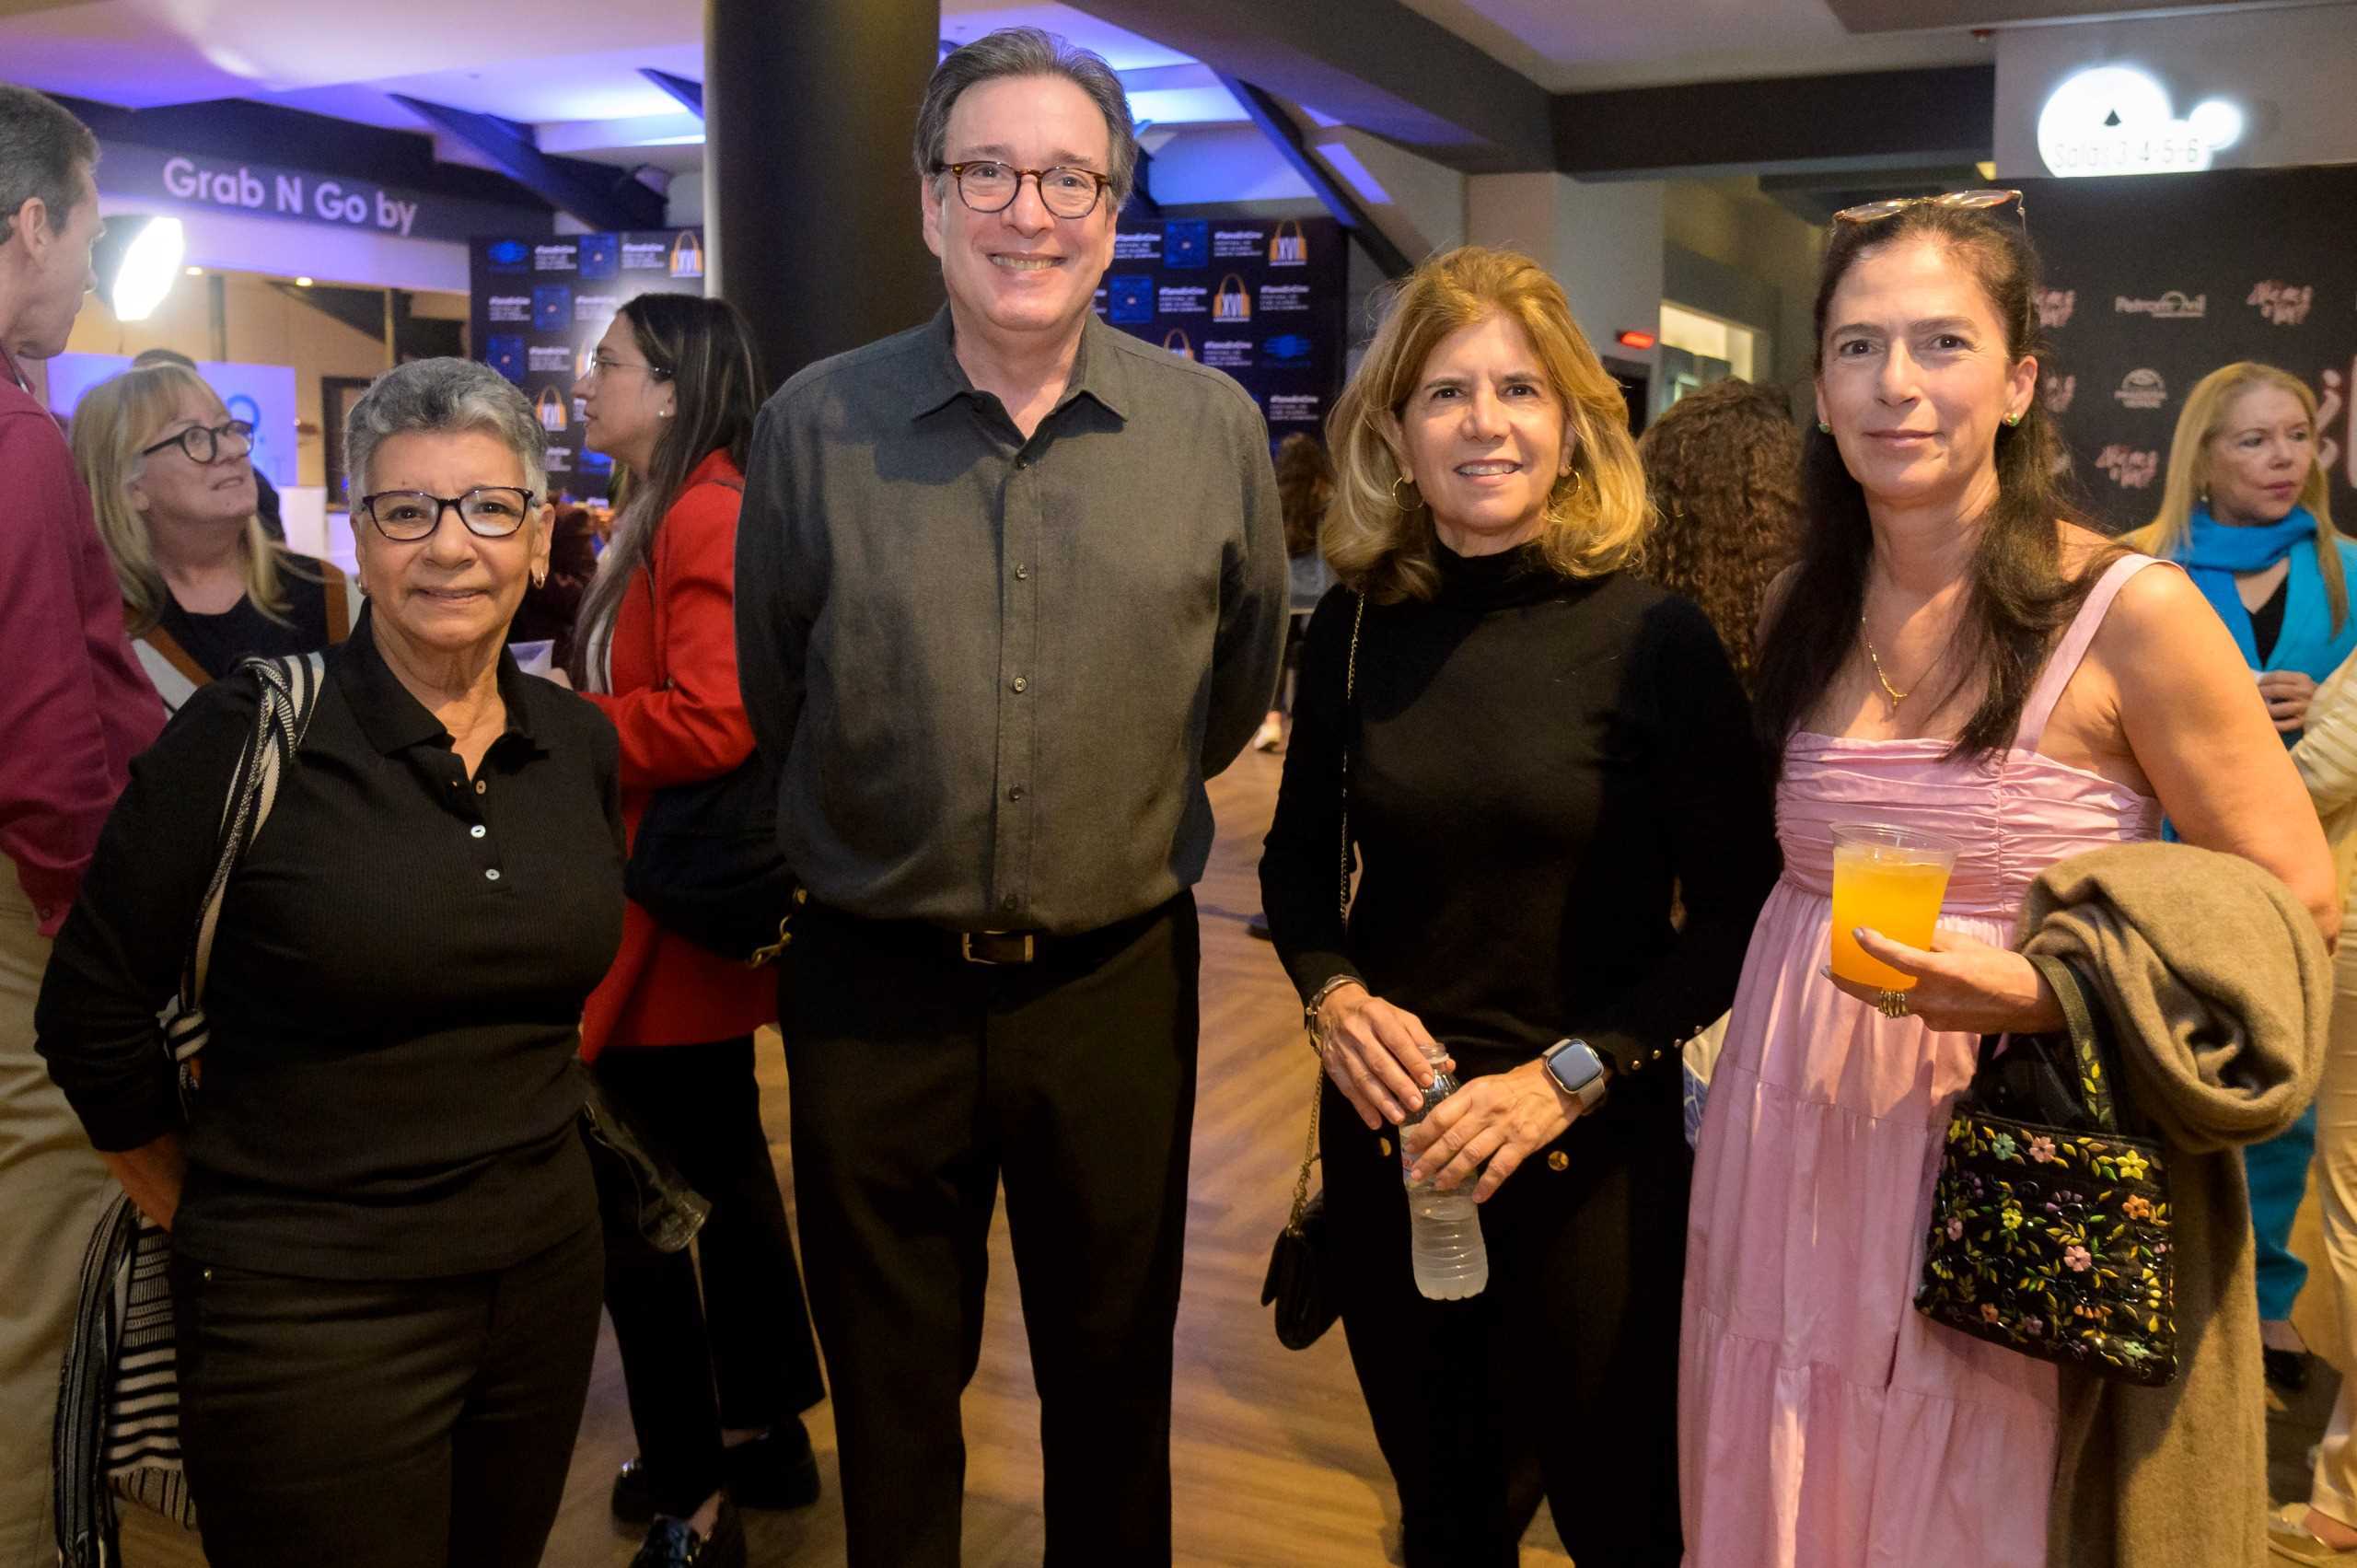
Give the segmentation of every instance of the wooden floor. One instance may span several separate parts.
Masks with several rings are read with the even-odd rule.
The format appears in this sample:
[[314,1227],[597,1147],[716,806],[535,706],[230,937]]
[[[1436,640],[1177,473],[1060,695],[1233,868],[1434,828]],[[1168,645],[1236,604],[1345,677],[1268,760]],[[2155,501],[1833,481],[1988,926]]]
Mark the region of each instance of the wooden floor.
[[[1178,1327],[1173,1446],[1176,1559],[1203,1568],[1353,1568],[1398,1561],[1398,1508],[1337,1330],[1305,1353],[1282,1350],[1257,1299],[1271,1242],[1283,1216],[1303,1141],[1314,1063],[1300,1036],[1298,1005],[1270,948],[1244,931],[1259,902],[1255,869],[1278,778],[1279,760],[1253,752],[1212,785],[1220,835],[1199,897],[1203,923],[1202,1088],[1195,1128],[1185,1289]],[[988,1325],[979,1373],[963,1403],[969,1455],[964,1561],[993,1568],[1039,1562],[1042,1551],[1037,1410],[1003,1212],[993,1234]],[[545,1560],[553,1568],[626,1568],[637,1540],[611,1524],[604,1500],[616,1466],[635,1450],[610,1333],[604,1336],[561,1516]],[[748,1516],[752,1564],[825,1568],[845,1562],[830,1407],[809,1417],[828,1493],[814,1509]],[[126,1521],[129,1568],[190,1568],[204,1560],[188,1539],[145,1517]],[[787,1084],[772,1036],[761,1056],[762,1107],[781,1181],[792,1200],[786,1146]],[[1523,1564],[1568,1565],[1543,1505],[1523,1549]]]

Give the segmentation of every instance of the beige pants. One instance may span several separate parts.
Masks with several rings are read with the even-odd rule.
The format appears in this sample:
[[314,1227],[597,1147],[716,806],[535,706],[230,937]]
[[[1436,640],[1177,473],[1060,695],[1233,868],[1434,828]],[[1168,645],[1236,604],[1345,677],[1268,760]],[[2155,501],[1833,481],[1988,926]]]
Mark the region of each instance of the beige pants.
[[[2335,961],[2335,995],[2327,1063],[2317,1098],[2318,1120],[2316,1175],[2327,1258],[2337,1283],[2342,1344],[2357,1350],[2357,919],[2346,919]],[[2357,1527],[2357,1366],[2345,1374],[2312,1479],[2311,1506],[2344,1523]]]
[[0,1568],[52,1568],[56,1561],[52,1509],[52,1426],[61,1367],[77,1301],[82,1256],[114,1183],[34,1050],[33,1010],[50,949],[10,862],[0,856]]

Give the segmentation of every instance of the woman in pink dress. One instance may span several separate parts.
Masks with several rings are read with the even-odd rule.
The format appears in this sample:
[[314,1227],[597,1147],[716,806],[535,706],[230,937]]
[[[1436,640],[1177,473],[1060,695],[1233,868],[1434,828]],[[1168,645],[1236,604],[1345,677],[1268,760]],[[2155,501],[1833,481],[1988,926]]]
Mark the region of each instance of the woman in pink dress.
[[[1694,1181],[1682,1319],[1679,1408],[1682,1508],[1689,1568],[2029,1568],[2044,1562],[2058,1414],[2050,1365],[1938,1328],[1910,1307],[1939,1138],[1983,1032],[2059,1028],[2058,1003],[2011,943],[2023,894],[2047,865],[2086,848],[2154,836],[2165,812],[2187,842],[2244,855],[2282,877],[2329,932],[2337,923],[2330,868],[2316,824],[2230,639],[2181,572],[2119,551],[2072,520],[2055,488],[2057,439],[2038,397],[2032,251],[2007,192],[1855,208],[1834,224],[1817,299],[1817,422],[1805,458],[1803,556],[1771,591],[1759,653],[1757,717],[1782,762],[1777,807],[1786,870],[1759,919],[1708,1100]],[[1829,977],[1832,825],[1862,820],[1927,829],[1962,845],[1930,953],[1861,932],[1862,947],[1921,981],[1887,995]]]

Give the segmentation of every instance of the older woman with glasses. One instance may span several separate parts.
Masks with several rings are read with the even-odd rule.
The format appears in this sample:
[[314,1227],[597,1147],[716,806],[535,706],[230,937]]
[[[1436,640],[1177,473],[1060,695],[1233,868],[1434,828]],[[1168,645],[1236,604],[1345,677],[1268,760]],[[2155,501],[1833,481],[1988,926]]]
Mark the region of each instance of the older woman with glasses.
[[622,911],[617,741],[612,726],[582,699],[521,674],[502,644],[525,583],[547,569],[542,432],[520,392],[484,365],[438,358],[388,372],[352,410],[346,436],[365,612],[327,662],[309,720],[262,828],[236,863],[212,933],[201,1087],[178,1098],[157,1024],[206,900],[223,812],[262,696],[256,679],[236,673],[199,691],[134,771],[55,949],[36,1016],[40,1050],[98,1146],[145,1214],[171,1231],[183,1456],[211,1561],[248,1568],[302,1568],[323,1562],[385,1568],[511,1568],[538,1562],[562,1493],[596,1341],[603,1259],[595,1191],[578,1132],[577,1018],[617,947]]
[[200,688],[224,678],[246,656],[309,653],[343,640],[351,625],[353,605],[347,579],[332,563],[294,553],[270,536],[258,514],[252,425],[231,418],[216,393],[194,371],[171,362],[130,370],[89,388],[74,412],[72,444],[76,464],[92,496],[95,519],[115,570],[135,652],[168,710],[177,711]]

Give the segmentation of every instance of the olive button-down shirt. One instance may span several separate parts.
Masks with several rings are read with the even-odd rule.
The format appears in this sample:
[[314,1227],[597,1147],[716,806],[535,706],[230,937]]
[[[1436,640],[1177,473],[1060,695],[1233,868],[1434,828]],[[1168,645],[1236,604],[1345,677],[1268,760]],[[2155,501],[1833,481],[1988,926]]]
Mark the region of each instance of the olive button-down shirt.
[[769,401],[753,439],[738,537],[736,600],[740,679],[757,738],[781,768],[780,833],[786,858],[817,900],[866,917],[923,920],[949,929],[1088,931],[1155,907],[1200,879],[1213,836],[1204,782],[1237,756],[1265,711],[1276,677],[1288,596],[1282,524],[1265,423],[1233,379],[1089,319],[1066,390],[1028,440],[995,397],[974,387],[957,363],[946,308],[929,324],[807,367]]

